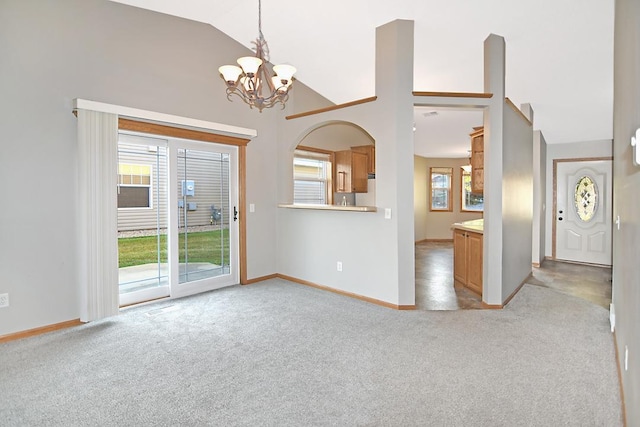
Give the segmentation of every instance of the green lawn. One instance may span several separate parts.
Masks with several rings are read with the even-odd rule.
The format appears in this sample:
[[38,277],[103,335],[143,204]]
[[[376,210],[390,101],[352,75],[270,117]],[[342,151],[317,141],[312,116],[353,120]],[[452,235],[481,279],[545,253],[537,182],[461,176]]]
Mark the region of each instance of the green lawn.
[[[222,266],[222,259],[224,254],[225,265],[229,263],[229,237],[228,229],[189,233],[187,237],[188,262],[207,262]],[[160,242],[160,262],[167,263],[167,235],[155,236],[135,237],[118,239],[119,257],[119,267],[125,267],[158,262],[158,238]],[[185,236],[181,233],[179,237],[179,262],[185,262]]]

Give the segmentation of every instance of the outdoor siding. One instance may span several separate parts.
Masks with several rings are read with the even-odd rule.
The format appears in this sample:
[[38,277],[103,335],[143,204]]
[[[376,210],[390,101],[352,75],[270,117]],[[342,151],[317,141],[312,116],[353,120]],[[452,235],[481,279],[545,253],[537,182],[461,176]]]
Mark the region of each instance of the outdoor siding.
[[[186,212],[188,227],[210,225],[212,221],[212,205],[221,210],[222,218],[214,224],[227,226],[229,222],[228,183],[228,173],[223,173],[223,169],[228,171],[229,165],[228,158],[224,158],[220,153],[187,150],[186,159],[183,151],[179,152],[177,170],[178,174],[177,191],[178,203],[195,203],[197,209]],[[167,192],[167,162],[164,147],[157,147],[157,153],[145,145],[124,144],[121,142],[119,146],[119,163],[150,165],[152,169],[152,208],[122,208],[118,210],[118,231],[126,231],[156,229],[158,214],[161,228],[166,228],[167,220],[167,204],[165,200]],[[183,200],[182,191],[182,179],[194,181],[195,192],[193,196],[186,196]],[[179,209],[179,226],[183,227],[185,223],[185,209]],[[158,198],[158,189],[160,193],[160,202]],[[185,166],[188,172],[185,177]]]
[[[182,200],[182,179],[195,181],[195,196],[186,196],[186,203],[194,203],[198,206],[196,210],[186,211],[187,217],[187,227],[209,225],[211,221],[211,206],[221,209],[222,219],[216,223],[228,225],[229,219],[228,184],[228,177],[229,159],[219,153],[187,150],[186,157],[183,152],[178,152],[178,180],[177,193],[178,200]],[[184,227],[184,209],[179,210],[179,226]],[[185,167],[187,171],[185,176]]]
[[[118,231],[125,231],[156,228],[157,221],[159,212],[159,221],[162,228],[166,228],[167,220],[167,204],[161,199],[166,199],[167,189],[167,160],[165,147],[157,147],[157,152],[154,152],[149,146],[143,145],[125,144],[119,143],[119,150],[118,159],[119,163],[146,165],[151,165],[151,187],[152,197],[151,208],[122,208],[118,209]],[[160,202],[158,199],[158,190],[160,194]]]

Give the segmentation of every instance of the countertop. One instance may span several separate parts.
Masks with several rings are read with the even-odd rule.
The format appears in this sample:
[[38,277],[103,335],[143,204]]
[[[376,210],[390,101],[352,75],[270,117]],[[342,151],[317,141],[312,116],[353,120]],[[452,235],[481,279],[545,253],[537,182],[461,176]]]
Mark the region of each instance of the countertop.
[[452,224],[452,228],[464,230],[478,233],[483,234],[483,229],[484,219],[476,219],[478,220],[473,220],[456,223]]
[[374,206],[361,206],[345,205],[347,206],[340,205],[300,204],[279,204],[278,207],[283,208],[296,209],[319,210],[342,211],[365,212],[377,212],[377,208]]

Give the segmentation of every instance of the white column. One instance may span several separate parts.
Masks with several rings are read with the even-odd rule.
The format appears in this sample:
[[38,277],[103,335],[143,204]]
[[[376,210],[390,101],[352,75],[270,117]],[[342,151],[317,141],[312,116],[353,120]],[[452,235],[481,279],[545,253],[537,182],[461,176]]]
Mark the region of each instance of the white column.
[[376,92],[377,120],[385,125],[379,128],[381,137],[376,142],[376,157],[383,160],[378,162],[376,173],[378,178],[376,184],[376,202],[379,207],[392,209],[391,226],[396,234],[393,251],[394,259],[389,262],[390,268],[398,268],[394,273],[398,279],[398,305],[415,305],[414,216],[413,191],[414,150],[413,137],[413,94],[414,21],[397,20],[376,28]]
[[502,304],[502,257],[503,245],[502,214],[503,122],[505,91],[505,42],[502,37],[492,34],[484,41],[484,92],[493,94],[489,107],[485,110],[484,121],[484,203],[483,280],[483,302],[492,305]]

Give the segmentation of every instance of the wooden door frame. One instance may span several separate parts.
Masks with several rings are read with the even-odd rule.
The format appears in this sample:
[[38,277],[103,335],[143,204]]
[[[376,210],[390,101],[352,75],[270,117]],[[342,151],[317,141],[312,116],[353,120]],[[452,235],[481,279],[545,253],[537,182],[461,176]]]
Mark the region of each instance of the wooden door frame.
[[614,157],[608,156],[610,157],[601,157],[581,158],[559,159],[553,159],[553,200],[552,223],[552,260],[557,260],[556,255],[556,235],[557,213],[557,167],[558,163],[581,162],[596,161],[600,161],[607,160],[612,161]]
[[152,123],[126,118],[119,118],[119,122],[118,126],[119,130],[126,130],[149,134],[166,137],[172,137],[219,144],[237,146],[238,150],[238,208],[239,214],[238,218],[239,222],[238,226],[239,252],[239,278],[240,284],[247,284],[247,266],[246,221],[245,217],[246,209],[246,147],[250,140],[245,138],[241,138],[196,130]]

